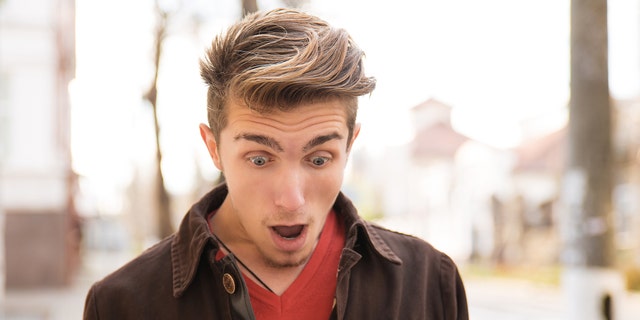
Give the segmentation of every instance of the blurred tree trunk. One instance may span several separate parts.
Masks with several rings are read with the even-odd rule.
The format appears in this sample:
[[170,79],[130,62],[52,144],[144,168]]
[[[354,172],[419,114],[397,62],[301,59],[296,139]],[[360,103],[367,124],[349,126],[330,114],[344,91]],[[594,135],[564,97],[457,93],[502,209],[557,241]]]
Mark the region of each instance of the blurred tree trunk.
[[612,134],[612,116],[608,78],[608,47],[607,0],[571,0],[571,47],[569,147],[568,167],[565,177],[564,201],[567,206],[566,245],[564,256],[566,265],[565,284],[569,301],[569,319],[613,319],[612,303],[620,303],[620,291],[624,291],[621,278],[613,268],[615,264],[614,232],[615,228],[612,203],[613,165]]
[[614,265],[614,249],[613,240],[614,230],[612,220],[612,177],[613,173],[612,130],[612,117],[608,79],[607,0],[573,0],[571,11],[571,89],[569,135],[569,166],[570,174],[583,177],[580,194],[580,199],[576,199],[576,206],[571,218],[575,218],[576,241],[572,245],[577,257],[575,264],[587,266],[609,267]]
[[257,0],[241,0],[242,2],[242,17],[246,16],[247,15],[258,11],[258,9]]
[[156,153],[156,167],[155,192],[157,208],[157,235],[161,238],[171,235],[174,231],[171,215],[170,200],[169,194],[165,186],[161,165],[162,161],[162,151],[160,141],[160,128],[157,109],[157,94],[158,96],[157,86],[162,50],[163,42],[167,34],[168,18],[168,13],[163,11],[156,3],[156,11],[158,14],[158,20],[155,32],[154,55],[154,75],[151,86],[144,97],[150,102],[153,112],[155,133]]
[[283,0],[283,4],[284,3],[286,7],[293,8],[301,8],[310,0]]

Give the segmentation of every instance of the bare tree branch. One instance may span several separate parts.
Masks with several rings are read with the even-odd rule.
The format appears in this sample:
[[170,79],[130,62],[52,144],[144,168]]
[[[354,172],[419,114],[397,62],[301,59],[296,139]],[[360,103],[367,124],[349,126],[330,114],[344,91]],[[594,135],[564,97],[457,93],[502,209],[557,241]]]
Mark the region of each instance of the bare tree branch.
[[161,59],[164,41],[167,35],[169,17],[169,13],[161,9],[156,0],[155,7],[158,18],[155,32],[154,53],[154,74],[151,85],[144,97],[145,99],[149,101],[153,111],[156,151],[156,167],[155,192],[157,208],[157,235],[161,238],[168,236],[174,232],[173,224],[171,220],[171,204],[169,194],[164,183],[164,178],[161,166],[162,160],[162,150],[160,142],[160,126],[157,107],[157,99],[158,93],[157,86]]

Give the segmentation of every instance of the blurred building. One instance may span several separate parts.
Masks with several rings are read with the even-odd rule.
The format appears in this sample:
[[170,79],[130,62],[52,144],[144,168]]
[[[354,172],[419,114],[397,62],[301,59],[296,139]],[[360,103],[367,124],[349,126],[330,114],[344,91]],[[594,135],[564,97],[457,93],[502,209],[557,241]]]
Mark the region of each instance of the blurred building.
[[4,227],[0,233],[4,242],[6,287],[57,286],[67,284],[72,277],[78,258],[79,229],[74,207],[75,176],[71,167],[70,144],[70,108],[68,86],[75,73],[75,0],[2,0],[0,4],[0,214],[4,214]]
[[[545,263],[555,262],[560,258],[561,238],[563,224],[561,199],[563,171],[567,155],[567,126],[534,138],[524,142],[516,151],[518,160],[513,172],[515,186],[520,197],[523,213],[523,227],[526,232],[522,243],[528,255],[537,257],[534,261]],[[616,233],[616,245],[618,252],[619,262],[624,265],[640,265],[640,99],[612,100],[614,126],[612,136],[613,141],[614,171],[612,196]],[[542,247],[540,243],[548,243]]]
[[[492,176],[494,169],[503,171],[508,170],[492,162],[504,157],[499,151],[476,141],[454,130],[451,123],[451,107],[435,99],[429,99],[411,109],[411,116],[415,134],[413,140],[386,150],[382,155],[361,159],[362,155],[354,154],[352,159],[355,177],[366,177],[371,180],[369,184],[362,184],[373,190],[369,192],[382,211],[379,223],[392,229],[411,234],[427,240],[439,249],[444,251],[456,259],[465,260],[477,250],[491,250],[492,243],[483,240],[492,237],[492,224],[488,223],[491,212],[489,202],[492,190],[497,189],[496,185],[489,185],[500,181],[477,177],[478,174]],[[473,183],[485,183],[485,187],[476,187]],[[465,161],[469,158],[482,161]],[[356,197],[355,201],[367,201]],[[359,208],[367,205],[359,203]],[[473,241],[474,237],[481,241]]]
[[[494,148],[456,132],[451,123],[451,107],[436,100],[430,99],[412,108],[412,116],[415,132],[413,140],[381,155],[379,160],[368,158],[364,161],[354,154],[354,177],[369,177],[371,183],[367,187],[368,200],[355,197],[355,201],[370,202],[373,198],[382,210],[380,224],[421,237],[458,259],[507,265],[548,266],[560,263],[562,251],[562,207],[560,198],[566,157],[567,125],[541,131],[526,128],[537,124],[522,123],[524,132],[533,132],[518,147],[507,149]],[[613,101],[615,124],[613,136],[616,165],[615,185],[613,192],[617,240],[617,247],[623,264],[640,263],[640,100]]]
[[613,204],[615,209],[617,234],[616,243],[622,254],[620,256],[627,260],[622,262],[628,265],[633,264],[640,267],[640,97],[633,99],[619,100],[615,101],[615,117],[616,129],[614,133],[615,167],[617,171],[614,181],[615,185],[613,192]]
[[430,99],[412,108],[413,125],[416,129],[414,139],[410,142],[411,175],[420,187],[413,190],[413,211],[424,217],[423,222],[426,231],[425,238],[438,247],[457,258],[489,260],[496,255],[496,250],[499,246],[502,225],[498,220],[495,208],[496,199],[512,199],[510,169],[513,165],[513,156],[509,151],[496,148],[463,135],[453,128],[451,116],[452,107],[434,99]]

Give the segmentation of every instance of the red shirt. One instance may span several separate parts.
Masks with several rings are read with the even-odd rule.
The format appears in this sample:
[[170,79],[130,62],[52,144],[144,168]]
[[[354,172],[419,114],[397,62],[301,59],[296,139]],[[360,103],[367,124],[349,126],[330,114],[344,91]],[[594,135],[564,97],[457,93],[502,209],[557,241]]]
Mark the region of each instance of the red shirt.
[[[309,260],[300,274],[281,296],[272,293],[243,274],[249,293],[251,302],[256,319],[262,320],[267,319],[295,320],[304,319],[321,319],[325,320],[329,318],[333,308],[336,286],[338,265],[345,240],[344,227],[338,222],[335,212],[331,211],[327,218],[318,243]],[[224,254],[219,250],[218,259]]]

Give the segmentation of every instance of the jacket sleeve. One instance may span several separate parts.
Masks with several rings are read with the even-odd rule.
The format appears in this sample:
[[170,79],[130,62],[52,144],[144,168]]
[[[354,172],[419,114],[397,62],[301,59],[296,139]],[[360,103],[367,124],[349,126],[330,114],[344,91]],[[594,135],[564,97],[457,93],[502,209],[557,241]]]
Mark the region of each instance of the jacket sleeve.
[[85,303],[83,318],[85,320],[97,320],[99,319],[96,301],[95,285],[93,286],[92,286],[88,293],[86,298]]
[[443,254],[441,260],[441,284],[440,282],[443,302],[443,311],[444,309],[446,319],[467,320],[469,319],[467,299],[465,289],[461,277],[455,264],[449,256]]

